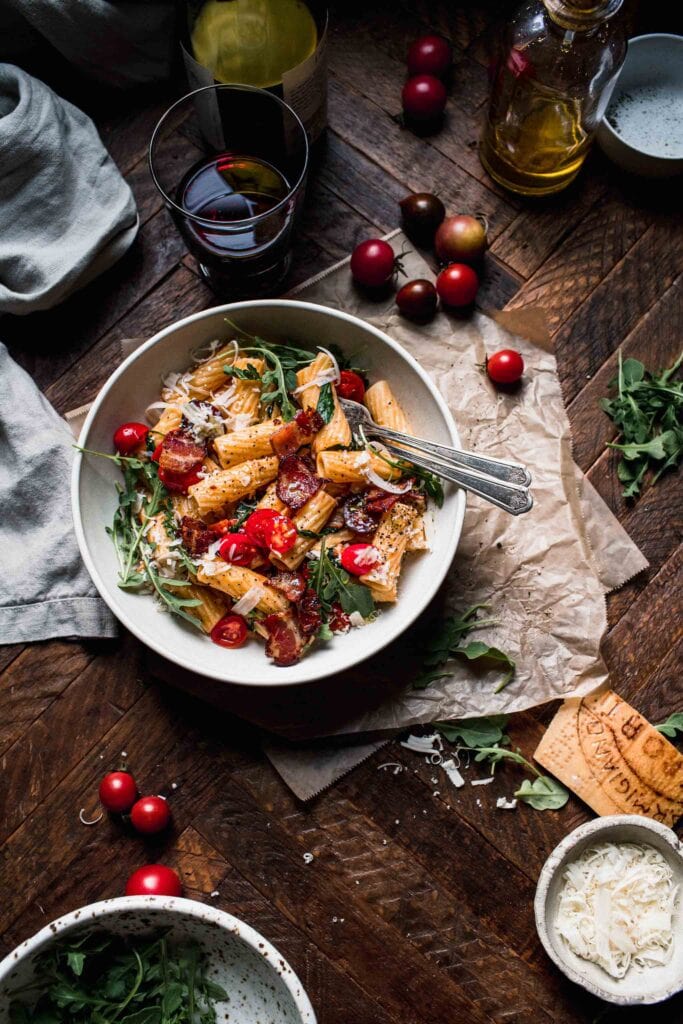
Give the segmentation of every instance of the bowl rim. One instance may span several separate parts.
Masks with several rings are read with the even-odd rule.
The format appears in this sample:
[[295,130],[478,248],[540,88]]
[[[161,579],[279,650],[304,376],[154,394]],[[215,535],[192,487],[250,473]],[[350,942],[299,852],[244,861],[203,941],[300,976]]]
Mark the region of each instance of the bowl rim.
[[[272,298],[222,304],[191,314],[164,327],[132,352],[110,375],[97,393],[82,427],[76,444],[82,447],[109,391],[143,353],[155,347],[179,329],[221,313],[233,316],[245,309],[279,307],[311,310],[352,323],[373,335],[398,354],[419,377],[428,389],[444,420],[453,446],[460,447],[458,430],[450,410],[431,378],[412,355],[385,332],[355,315],[316,303],[299,300]],[[160,643],[140,629],[135,619],[120,609],[109,595],[89,550],[84,532],[79,492],[80,476],[83,464],[83,452],[76,450],[71,473],[71,503],[75,534],[82,559],[99,594],[120,623],[142,643],[167,660],[192,673],[227,684],[242,686],[286,687],[312,683],[347,670],[367,659],[371,654],[354,656],[353,645],[348,645],[348,655],[340,664],[323,669],[305,671],[306,659],[298,663],[305,668],[300,678],[273,678],[264,683],[230,679],[207,666],[195,664],[182,654],[172,654]],[[454,494],[454,522],[443,558],[434,568],[430,584],[409,611],[408,622],[397,631],[390,631],[386,637],[378,635],[373,655],[392,643],[410,627],[435,596],[451,565],[461,536],[466,504],[465,492],[459,488]]]
[[680,991],[682,978],[658,992],[643,996],[620,995],[605,989],[579,972],[568,962],[559,955],[550,938],[547,920],[547,901],[551,884],[568,853],[587,837],[598,836],[616,827],[627,825],[658,836],[670,846],[674,854],[680,858],[683,866],[683,844],[672,829],[658,821],[639,815],[622,814],[599,817],[577,827],[564,838],[551,852],[543,864],[538,880],[534,901],[534,915],[538,936],[548,956],[569,979],[605,1001],[618,1005],[647,1005],[664,1001]]
[[[61,934],[75,927],[87,924],[89,918],[99,923],[122,912],[147,912],[152,908],[172,912],[177,912],[207,921],[233,933],[257,954],[263,957],[272,969],[277,971],[283,983],[288,990],[301,1017],[302,1024],[316,1024],[316,1016],[309,998],[299,977],[277,948],[251,926],[228,912],[198,901],[182,897],[156,896],[149,895],[116,897],[89,904],[64,914],[47,924],[8,953],[0,962],[0,984],[2,984],[21,961],[46,946]],[[277,970],[278,963],[283,970]]]
[[[599,130],[612,140],[617,142],[627,149],[631,154],[665,164],[670,163],[683,163],[683,156],[657,154],[650,151],[638,148],[628,141],[616,130],[608,119],[607,114],[612,98],[610,96],[610,101],[599,125]],[[683,37],[672,33],[647,33],[627,39],[628,47],[626,57],[620,69],[614,88],[614,93],[618,91],[619,79],[626,65],[631,46],[636,43],[641,44],[663,39],[674,40],[683,47]]]

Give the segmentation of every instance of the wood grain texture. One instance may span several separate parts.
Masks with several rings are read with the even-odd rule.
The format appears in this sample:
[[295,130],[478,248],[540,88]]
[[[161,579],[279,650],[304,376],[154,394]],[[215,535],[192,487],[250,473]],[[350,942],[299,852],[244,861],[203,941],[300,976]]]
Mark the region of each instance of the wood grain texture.
[[[496,797],[512,795],[523,775],[512,763],[499,766],[492,785],[470,786],[486,769],[470,765],[463,789],[453,789],[441,771],[393,742],[307,806],[299,803],[264,759],[257,728],[154,680],[155,668],[132,636],[115,641],[46,643],[0,647],[0,950],[6,952],[61,912],[122,892],[129,873],[141,864],[158,860],[178,868],[188,896],[225,909],[252,924],[279,948],[299,974],[324,1024],[681,1024],[683,995],[659,1007],[614,1013],[565,979],[546,958],[536,936],[531,905],[538,871],[554,844],[591,814],[577,798],[559,812],[496,810]],[[486,104],[487,66],[509,0],[399,0],[334,4],[330,47],[330,128],[311,177],[302,229],[294,245],[290,287],[347,255],[356,242],[399,226],[399,200],[410,191],[438,192],[450,212],[483,212],[491,225],[478,305],[486,309],[540,304],[548,311],[579,464],[650,561],[650,568],[607,598],[609,628],[602,645],[614,688],[654,723],[681,708],[682,494],[680,473],[668,475],[634,501],[624,502],[615,470],[616,456],[603,448],[615,431],[598,404],[615,372],[618,351],[653,366],[673,361],[681,346],[681,227],[671,186],[646,187],[621,176],[595,152],[572,188],[540,203],[506,194],[489,180],[477,160],[477,135]],[[151,131],[164,110],[185,89],[185,82],[126,93],[89,87],[65,61],[55,60],[53,85],[90,113],[135,195],[142,221],[139,237],[119,265],[52,312],[23,318],[3,317],[0,335],[60,412],[89,401],[120,362],[123,339],[150,336],[168,323],[217,303],[179,237],[148,174],[146,153]],[[397,124],[407,45],[428,28],[443,33],[455,47],[447,117],[442,134],[422,139]],[[174,822],[168,833],[145,842],[114,817],[87,828],[79,820],[79,808],[96,815],[98,780],[123,758],[143,790],[168,795]],[[359,705],[380,701],[396,680],[396,658],[408,676],[421,654],[403,642],[390,657],[381,655],[321,687],[320,724],[326,721],[339,686]],[[198,156],[191,129],[175,116],[160,143],[163,160],[179,172]],[[511,742],[529,757],[554,711],[551,704],[512,718]],[[288,691],[238,703],[242,712],[272,724],[295,716]],[[666,8],[654,0],[641,15],[629,12],[631,32],[668,28]],[[424,252],[433,273],[438,269],[432,253]],[[41,50],[40,77],[49,70]]]

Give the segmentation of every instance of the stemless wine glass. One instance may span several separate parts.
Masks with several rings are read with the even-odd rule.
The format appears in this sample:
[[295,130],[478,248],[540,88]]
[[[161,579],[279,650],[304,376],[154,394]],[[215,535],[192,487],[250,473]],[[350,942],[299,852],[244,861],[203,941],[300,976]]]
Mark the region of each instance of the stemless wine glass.
[[220,297],[245,298],[275,293],[283,283],[290,268],[292,233],[303,203],[308,162],[308,142],[305,130],[297,114],[279,98],[264,90],[243,85],[214,85],[192,91],[173,104],[159,120],[149,144],[150,173],[181,235],[210,286]]

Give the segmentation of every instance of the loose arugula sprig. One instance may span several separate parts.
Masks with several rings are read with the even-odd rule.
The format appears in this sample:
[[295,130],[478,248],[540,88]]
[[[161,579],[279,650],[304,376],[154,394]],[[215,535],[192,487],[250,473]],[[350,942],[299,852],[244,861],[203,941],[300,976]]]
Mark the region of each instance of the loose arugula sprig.
[[331,383],[325,383],[320,389],[316,410],[325,424],[330,422],[334,413],[335,405],[334,400],[334,396]]
[[396,469],[400,470],[403,475],[416,477],[421,483],[426,494],[433,499],[439,508],[443,507],[444,497],[443,487],[440,479],[436,475],[413,464],[406,460],[395,460],[391,459],[374,445],[366,442],[367,448],[386,463]]
[[678,733],[683,734],[683,712],[675,712],[669,716],[665,722],[657,724],[655,727],[660,733],[674,740]]
[[495,744],[509,745],[510,741],[505,731],[508,715],[501,714],[476,718],[472,718],[449,722],[434,722],[434,728],[444,736],[449,742],[454,743],[459,740],[464,747],[469,748],[489,747]]
[[207,977],[205,955],[198,944],[172,945],[164,935],[142,940],[128,940],[100,933],[89,933],[79,939],[68,939],[55,944],[38,960],[35,983],[24,988],[10,1004],[10,1024],[217,1024],[215,1002],[227,1000],[229,994]]
[[424,671],[419,675],[413,685],[415,689],[423,689],[436,680],[447,676],[451,673],[439,671],[451,658],[462,656],[471,661],[481,660],[498,663],[505,671],[502,679],[494,692],[499,692],[507,686],[514,676],[516,665],[510,656],[496,647],[492,647],[480,641],[473,641],[463,646],[462,641],[470,632],[497,623],[497,619],[476,617],[477,610],[488,607],[484,604],[478,604],[468,608],[460,618],[452,616],[442,621],[436,630],[436,634],[427,647],[427,653],[423,662]]
[[670,368],[657,374],[646,371],[643,363],[635,359],[623,360],[619,352],[617,377],[610,382],[610,387],[617,386],[618,394],[613,398],[602,398],[600,404],[622,433],[620,443],[608,443],[608,446],[623,453],[617,471],[620,481],[626,485],[622,493],[625,498],[639,495],[647,470],[652,469],[652,484],[668,469],[677,466],[683,457],[683,380],[673,380],[683,362],[683,352]]
[[[111,527],[106,527],[106,532],[112,538],[119,564],[118,586],[122,589],[134,590],[146,587],[154,592],[162,603],[172,612],[197,627],[198,623],[185,609],[199,605],[200,600],[183,597],[173,589],[187,587],[189,579],[170,578],[160,574],[154,561],[154,545],[145,538],[145,528],[150,520],[162,513],[166,524],[171,523],[172,513],[169,493],[159,479],[157,464],[151,460],[78,448],[82,452],[111,460],[122,470],[124,486],[117,484],[118,504]],[[195,568],[192,562],[179,550],[186,569]]]
[[338,601],[345,613],[359,612],[364,618],[368,618],[375,609],[374,601],[370,590],[362,584],[352,582],[352,578],[327,551],[324,537],[321,541],[320,557],[314,564],[310,577],[310,586],[317,592],[324,613],[329,614],[333,603]]

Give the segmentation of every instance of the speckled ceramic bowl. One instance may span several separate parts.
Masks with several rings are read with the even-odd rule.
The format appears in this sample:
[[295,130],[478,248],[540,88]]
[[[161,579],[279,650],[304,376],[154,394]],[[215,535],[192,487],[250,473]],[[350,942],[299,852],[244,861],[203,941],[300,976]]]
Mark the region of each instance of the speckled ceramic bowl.
[[557,966],[572,980],[603,1000],[620,1005],[652,1004],[669,998],[683,988],[683,896],[679,895],[674,924],[674,946],[672,959],[668,964],[650,968],[644,972],[629,970],[622,979],[613,978],[598,965],[580,958],[566,944],[556,929],[557,911],[565,867],[580,856],[587,847],[603,842],[644,844],[653,847],[661,853],[671,866],[677,883],[683,888],[683,845],[674,832],[659,822],[638,815],[613,815],[599,818],[580,826],[568,835],[549,856],[540,873],[534,904],[537,931],[545,950]]
[[252,928],[236,918],[215,908],[187,899],[164,897],[123,897],[89,905],[57,919],[20,945],[0,963],[0,1021],[8,1021],[8,1007],[14,991],[33,980],[35,959],[57,938],[78,933],[95,927],[119,935],[135,935],[168,928],[172,938],[197,940],[206,952],[209,964],[209,975],[229,993],[229,1001],[216,1004],[218,1021],[234,1024],[316,1024],[316,1018],[310,1002],[298,978],[277,950]]

